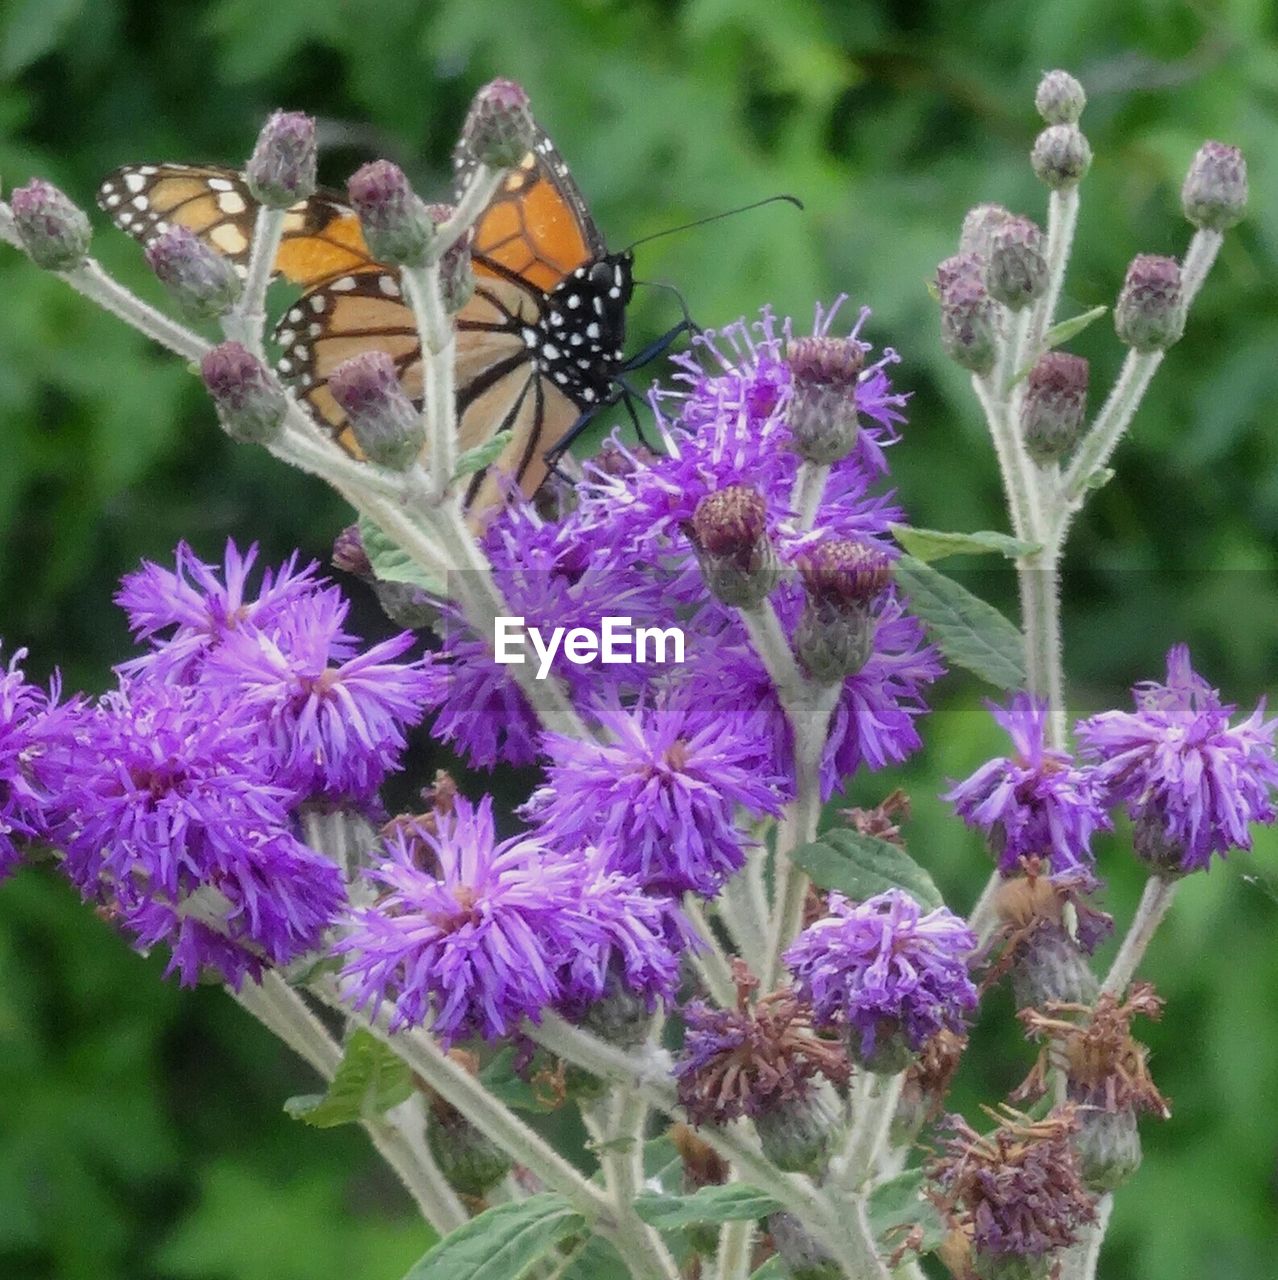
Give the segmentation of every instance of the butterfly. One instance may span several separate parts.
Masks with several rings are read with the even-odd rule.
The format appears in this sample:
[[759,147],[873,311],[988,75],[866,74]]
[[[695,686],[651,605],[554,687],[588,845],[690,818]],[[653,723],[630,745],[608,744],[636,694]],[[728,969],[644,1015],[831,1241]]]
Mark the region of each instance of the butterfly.
[[[499,506],[514,487],[531,497],[548,477],[552,457],[583,419],[608,400],[623,366],[626,309],[633,291],[632,254],[610,252],[565,162],[546,134],[538,127],[533,145],[508,175],[473,227],[472,256],[477,288],[455,318],[459,449],[465,453],[500,434],[509,440],[491,465],[470,476],[464,504],[475,515]],[[407,395],[418,401],[423,393],[420,345],[412,311],[402,298],[398,271],[373,260],[356,216],[339,195],[321,191],[287,211],[275,271],[304,291],[274,332],[283,353],[277,366],[347,450],[358,457],[358,446],[326,383],[335,367],[355,355],[378,349],[392,357]],[[247,270],[257,206],[241,173],[218,167],[168,164],[121,167],[98,188],[98,203],[119,227],[145,244],[173,225],[186,227],[228,258],[241,274]],[[459,192],[476,162],[461,143],[453,158]]]

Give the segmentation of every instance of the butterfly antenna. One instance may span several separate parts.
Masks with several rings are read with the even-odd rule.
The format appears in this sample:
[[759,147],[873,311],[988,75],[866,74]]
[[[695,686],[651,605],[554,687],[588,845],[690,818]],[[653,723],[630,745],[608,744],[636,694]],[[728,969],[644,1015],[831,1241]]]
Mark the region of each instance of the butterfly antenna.
[[751,210],[775,203],[785,202],[803,211],[805,205],[797,198],[788,194],[778,194],[741,206],[704,217],[642,237],[632,242],[624,252],[629,252],[638,246],[661,238],[715,222]]
[[701,329],[692,318],[686,299],[681,290],[671,283],[662,281],[650,281],[637,279],[632,282],[637,286],[650,287],[666,291],[674,295],[677,301],[683,316],[683,321],[680,331],[695,334],[700,333]]

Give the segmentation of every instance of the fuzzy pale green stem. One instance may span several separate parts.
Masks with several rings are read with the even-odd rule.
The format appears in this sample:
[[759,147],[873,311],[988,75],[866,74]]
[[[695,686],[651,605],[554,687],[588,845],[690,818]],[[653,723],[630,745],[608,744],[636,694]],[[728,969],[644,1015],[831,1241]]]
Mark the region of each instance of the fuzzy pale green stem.
[[439,225],[427,256],[429,262],[436,263],[478,219],[496,194],[507,171],[481,164],[475,168],[450,217]]
[[413,310],[421,343],[423,379],[423,399],[422,416],[426,431],[429,468],[435,501],[441,501],[456,471],[458,436],[455,388],[455,328],[443,304],[440,288],[440,272],[437,263],[422,267],[405,267],[401,274],[404,290]]
[[705,944],[704,948],[697,947],[691,954],[691,959],[707,989],[715,1002],[725,1007],[732,1007],[736,999],[736,988],[732,978],[731,967],[703,907],[701,900],[695,894],[687,893],[683,900],[684,911]]
[[1049,197],[1046,255],[1048,270],[1048,283],[1044,293],[1032,306],[1025,343],[1019,354],[1018,371],[1041,355],[1045,335],[1055,319],[1077,222],[1079,206],[1079,191],[1077,185],[1061,190],[1053,190]]
[[1147,882],[1132,922],[1102,986],[1102,992],[1119,997],[1123,994],[1134,975],[1154,934],[1170,908],[1180,883],[1179,879],[1169,879],[1152,874]]
[[889,1076],[873,1075],[864,1089],[859,1094],[847,1143],[835,1167],[831,1167],[831,1183],[842,1192],[854,1193],[861,1189],[874,1174],[878,1159],[884,1147],[900,1099],[905,1077],[904,1072]]
[[265,300],[283,232],[287,211],[262,205],[257,212],[253,238],[244,286],[239,299],[232,309],[222,320],[223,330],[227,337],[240,342],[260,358],[263,354],[263,335],[266,321]]
[[812,529],[830,472],[830,466],[803,460],[797,473],[791,497],[791,504],[799,530],[807,531]]
[[749,1221],[732,1221],[724,1224],[721,1229],[715,1263],[714,1280],[746,1280],[749,1275],[755,1224]]

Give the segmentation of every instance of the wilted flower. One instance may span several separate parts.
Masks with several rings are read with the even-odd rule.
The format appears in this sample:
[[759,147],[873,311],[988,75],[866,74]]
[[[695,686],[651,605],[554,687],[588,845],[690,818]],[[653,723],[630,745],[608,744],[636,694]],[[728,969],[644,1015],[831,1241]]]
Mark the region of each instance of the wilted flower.
[[1231,726],[1235,706],[1222,704],[1218,692],[1191,668],[1188,647],[1179,644],[1168,653],[1166,683],[1148,681],[1134,687],[1135,712],[1107,711],[1077,724],[1082,753],[1097,762],[1097,776],[1112,802],[1123,802],[1136,825],[1137,852],[1164,872],[1187,872],[1207,867],[1212,854],[1225,855],[1231,848],[1250,849],[1252,822],[1271,823],[1276,819],[1271,795],[1278,782],[1274,735],[1278,720],[1265,721],[1263,699],[1247,718]]

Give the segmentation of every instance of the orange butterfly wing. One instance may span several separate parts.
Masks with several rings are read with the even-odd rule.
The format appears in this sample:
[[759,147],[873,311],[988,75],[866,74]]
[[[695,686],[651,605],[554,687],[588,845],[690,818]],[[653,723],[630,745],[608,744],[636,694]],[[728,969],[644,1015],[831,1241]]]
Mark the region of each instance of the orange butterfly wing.
[[[130,165],[111,173],[98,188],[97,201],[118,227],[144,244],[174,225],[187,228],[229,259],[242,274],[246,271],[258,207],[241,174],[218,166]],[[311,289],[341,275],[375,266],[356,216],[335,194],[320,191],[287,211],[274,270],[292,283]]]

